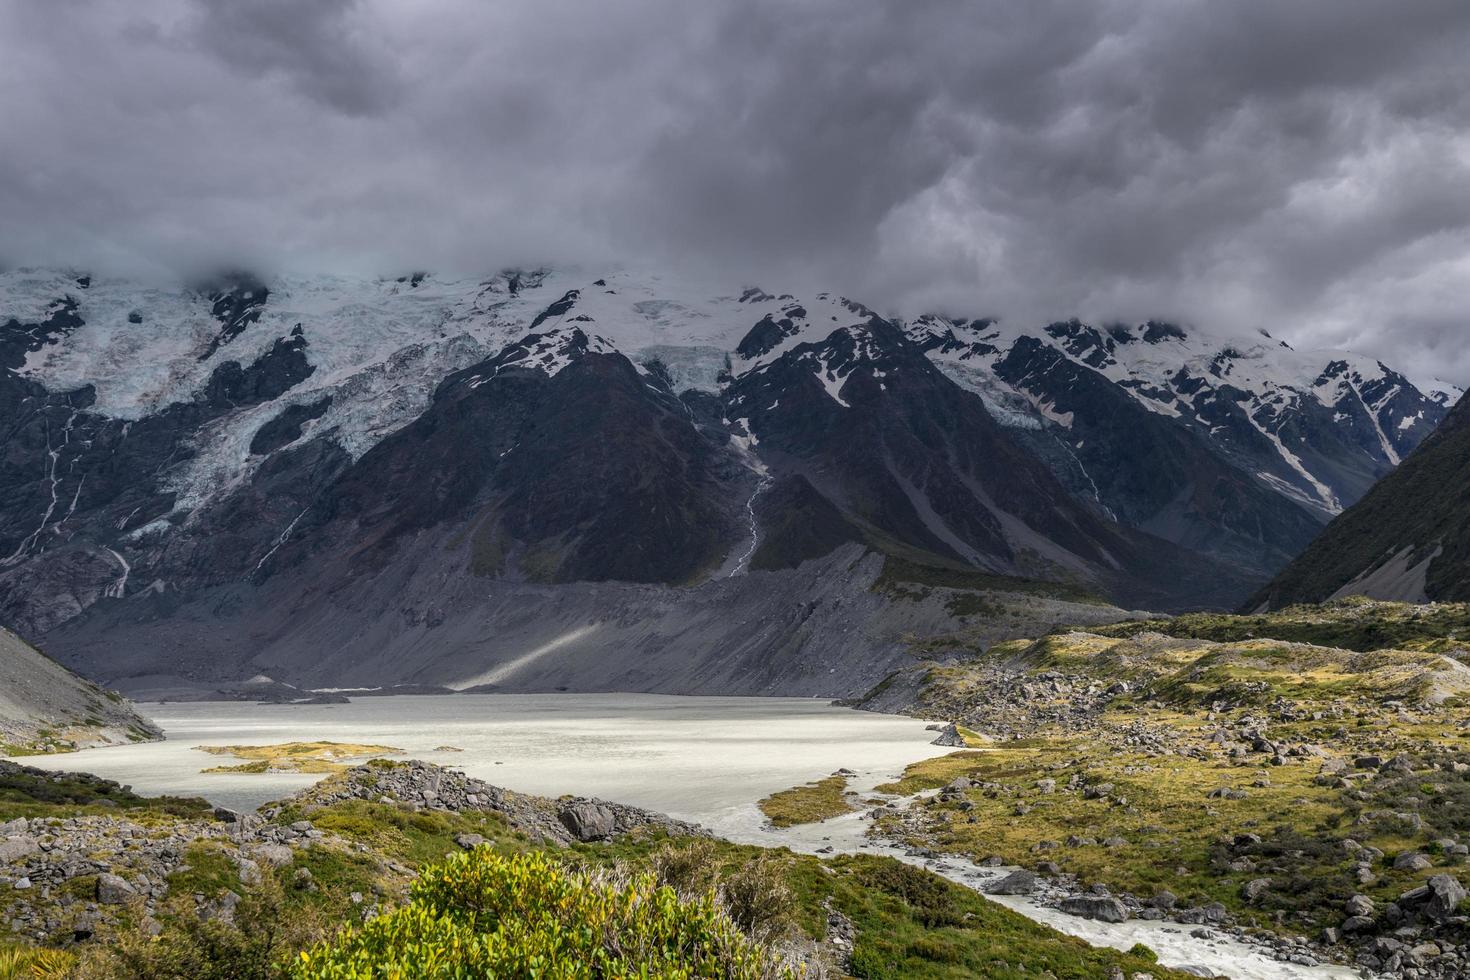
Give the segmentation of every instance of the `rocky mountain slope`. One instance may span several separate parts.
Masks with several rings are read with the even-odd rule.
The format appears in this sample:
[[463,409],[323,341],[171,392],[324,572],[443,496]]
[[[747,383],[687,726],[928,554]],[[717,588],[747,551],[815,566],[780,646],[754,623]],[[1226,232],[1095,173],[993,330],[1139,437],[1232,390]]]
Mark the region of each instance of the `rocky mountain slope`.
[[116,693],[101,688],[62,667],[8,631],[0,627],[0,755],[62,751],[99,744],[120,743],[161,738],[161,731]]
[[622,273],[516,272],[461,282],[418,273],[395,280],[231,276],[178,289],[45,270],[0,274],[0,617],[80,668],[150,691],[268,672],[295,683],[552,686],[618,684],[687,689],[850,694],[897,653],[896,630],[954,628],[952,610],[874,593],[885,555],[938,568],[1066,583],[1130,607],[1233,606],[1439,421],[1450,392],[1417,387],[1382,365],[1348,355],[1301,355],[1272,342],[1228,343],[1160,323],[1105,329],[1061,323],[1031,333],[932,317],[906,324],[829,293],[800,298]]
[[1306,550],[1248,603],[1249,608],[1270,608],[1352,594],[1414,602],[1470,600],[1470,502],[1465,488],[1470,485],[1470,399],[1462,399],[1440,426],[1402,465],[1372,489],[1364,498],[1333,521]]

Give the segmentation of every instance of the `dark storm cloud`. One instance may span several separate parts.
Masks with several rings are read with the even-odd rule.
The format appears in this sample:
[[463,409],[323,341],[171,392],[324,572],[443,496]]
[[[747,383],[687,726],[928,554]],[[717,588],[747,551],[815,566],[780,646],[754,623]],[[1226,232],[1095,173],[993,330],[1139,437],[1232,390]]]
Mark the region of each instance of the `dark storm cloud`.
[[929,307],[1017,318],[1169,316],[1206,325],[1267,329],[1300,345],[1356,347],[1424,373],[1470,382],[1470,134],[1470,8],[1461,0],[1234,0],[1079,0],[619,2],[423,0],[12,0],[0,9],[0,250],[11,262],[242,261],[378,271],[427,266],[479,269],[507,262],[625,261],[708,265],[730,280],[829,286],[906,313]]

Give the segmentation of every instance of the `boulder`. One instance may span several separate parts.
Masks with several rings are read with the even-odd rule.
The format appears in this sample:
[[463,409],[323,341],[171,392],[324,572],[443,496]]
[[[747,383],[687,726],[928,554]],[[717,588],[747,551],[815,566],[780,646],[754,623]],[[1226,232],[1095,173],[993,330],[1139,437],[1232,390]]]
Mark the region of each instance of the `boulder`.
[[1268,878],[1257,878],[1246,883],[1242,889],[1242,895],[1247,901],[1254,902],[1258,900],[1270,890],[1273,884],[1272,879]]
[[557,815],[564,827],[579,841],[586,842],[604,840],[612,836],[615,830],[615,815],[611,809],[603,805],[586,802],[571,803]]
[[964,748],[968,745],[955,724],[951,722],[939,729],[940,734],[930,744],[938,746]]
[[1355,894],[1347,900],[1344,906],[1344,911],[1350,916],[1372,916],[1374,909],[1374,902],[1367,895]]
[[259,866],[254,860],[247,858],[241,858],[237,860],[238,876],[240,883],[247,886],[259,885],[262,880],[261,872]]
[[1467,890],[1457,879],[1447,874],[1437,874],[1430,877],[1425,884],[1403,894],[1396,903],[1401,907],[1414,909],[1420,916],[1433,922],[1443,922],[1456,914],[1460,905],[1467,897]]
[[1392,864],[1395,870],[1409,870],[1413,871],[1426,869],[1432,866],[1432,862],[1426,855],[1416,852],[1407,852],[1397,856]]
[[98,876],[96,887],[96,899],[99,904],[108,905],[124,904],[134,898],[137,894],[132,885],[120,876],[109,873],[105,873]]
[[39,843],[33,838],[23,835],[19,835],[6,838],[0,842],[0,864],[16,863],[40,851]]
[[1038,888],[1038,881],[1036,875],[1029,871],[1022,869],[1013,872],[987,885],[984,890],[987,894],[1002,895],[1030,895]]
[[277,868],[287,867],[293,863],[294,857],[291,848],[281,844],[263,844],[254,848],[252,852],[255,860]]
[[1059,906],[1060,910],[1070,915],[1112,923],[1120,923],[1129,919],[1129,911],[1122,901],[1112,896],[1098,895],[1078,895],[1063,900]]

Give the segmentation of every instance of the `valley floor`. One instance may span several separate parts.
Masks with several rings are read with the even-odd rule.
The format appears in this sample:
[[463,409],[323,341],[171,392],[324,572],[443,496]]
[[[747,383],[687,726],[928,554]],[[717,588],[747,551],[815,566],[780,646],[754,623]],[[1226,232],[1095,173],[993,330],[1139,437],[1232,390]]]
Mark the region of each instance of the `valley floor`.
[[[956,637],[915,644],[923,658],[877,686],[861,706],[957,722],[968,748],[930,746],[921,720],[888,719],[906,747],[896,755],[828,728],[812,741],[832,753],[809,785],[810,763],[739,784],[773,747],[802,744],[800,714],[884,724],[885,719],[800,701],[751,728],[747,720],[715,727],[729,750],[695,769],[664,772],[664,787],[726,800],[695,816],[720,837],[648,812],[584,799],[523,796],[434,764],[379,761],[345,770],[256,815],[214,809],[198,799],[142,797],[114,782],[5,764],[0,784],[0,920],[28,957],[33,944],[61,950],[58,977],[307,976],[290,952],[314,945],[314,963],[350,956],[423,911],[421,877],[524,875],[520,856],[543,853],[568,875],[568,889],[631,888],[647,873],[699,916],[703,897],[748,941],[762,977],[805,963],[809,977],[1181,977],[1159,962],[1244,978],[1346,976],[1316,962],[1344,962],[1370,973],[1425,979],[1466,975],[1470,936],[1464,865],[1470,850],[1470,674],[1458,636],[1469,610],[1349,601],[1259,617],[1201,616],[1097,626],[979,649]],[[494,765],[469,738],[513,697],[417,698],[417,703],[484,707],[454,725],[420,714],[415,742],[338,717],[363,743],[441,753],[446,766]],[[219,760],[193,751],[194,739],[87,753],[88,760],[175,749],[189,756],[190,779],[312,783],[316,777],[275,771],[270,740],[198,717],[193,735],[251,761],[235,773],[199,775]],[[605,729],[617,745],[618,711],[596,698],[563,698],[584,708],[543,743],[543,770],[577,733]],[[384,712],[397,698],[369,705],[260,706],[284,719],[294,712]],[[313,764],[336,770],[351,763],[318,728],[308,749]],[[494,853],[427,872],[439,857],[485,846]],[[390,924],[342,935],[340,925],[396,915]],[[246,711],[246,705],[177,705],[177,712]],[[664,767],[644,747],[618,765]],[[682,720],[710,737],[709,707]],[[766,793],[765,814],[746,801]]]

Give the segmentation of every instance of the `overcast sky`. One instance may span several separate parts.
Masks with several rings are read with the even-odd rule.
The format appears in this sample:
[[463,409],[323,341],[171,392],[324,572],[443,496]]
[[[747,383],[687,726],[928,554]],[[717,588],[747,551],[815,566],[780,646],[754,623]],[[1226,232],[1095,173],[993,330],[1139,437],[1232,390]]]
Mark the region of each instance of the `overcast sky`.
[[1470,3],[1465,0],[954,0],[3,0],[0,4],[0,259],[11,264],[174,267],[200,261],[377,273],[421,268],[475,272],[528,263],[695,265],[735,283],[833,288],[893,312],[944,311],[1029,320],[1163,316],[1230,329],[1264,328],[1299,345],[1356,348],[1423,374],[1470,384]]

